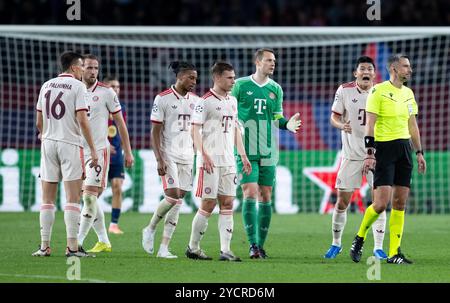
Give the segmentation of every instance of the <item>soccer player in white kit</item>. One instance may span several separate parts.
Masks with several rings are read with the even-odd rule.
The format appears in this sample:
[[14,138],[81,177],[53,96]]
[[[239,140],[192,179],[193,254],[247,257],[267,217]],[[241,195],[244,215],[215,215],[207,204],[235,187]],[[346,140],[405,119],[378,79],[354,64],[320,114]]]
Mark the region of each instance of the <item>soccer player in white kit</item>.
[[161,176],[165,196],[158,206],[149,223],[142,231],[142,247],[148,253],[153,255],[154,247],[154,237],[157,225],[165,216],[163,237],[156,257],[172,259],[178,257],[169,251],[168,247],[178,221],[180,207],[184,196],[187,192],[192,190],[194,153],[191,135],[191,121],[192,113],[198,97],[191,92],[197,83],[197,72],[195,66],[190,63],[181,61],[174,61],[169,66],[176,75],[176,83],[156,96],[153,105],[151,116],[152,127],[151,134],[152,146],[157,162],[158,175]]
[[235,256],[231,250],[230,245],[234,226],[233,215],[233,202],[236,195],[237,180],[236,171],[236,163],[234,153],[235,145],[243,163],[243,172],[250,175],[252,167],[246,155],[242,140],[242,136],[237,121],[237,99],[229,94],[235,82],[235,73],[232,65],[225,62],[216,62],[211,69],[214,83],[213,88],[198,101],[194,110],[192,135],[195,147],[199,153],[197,157],[197,172],[199,176],[196,195],[202,198],[201,206],[198,210],[193,220],[189,245],[186,251],[186,256],[191,259],[212,260],[200,248],[200,242],[208,226],[208,220],[218,201],[220,210],[218,224],[220,239],[220,261],[242,261],[239,257]]
[[[366,56],[362,56],[357,59],[354,74],[356,81],[343,84],[337,89],[332,109],[332,113],[330,119],[331,124],[335,127],[342,130],[341,134],[342,146],[342,160],[336,181],[337,196],[337,200],[332,217],[332,231],[333,239],[332,244],[324,256],[325,258],[334,259],[342,250],[341,240],[343,231],[347,220],[347,208],[354,191],[361,187],[363,176],[363,164],[366,153],[364,143],[364,135],[366,120],[366,114],[365,110],[367,97],[372,86],[375,76],[375,65],[372,58]],[[374,256],[379,259],[385,259],[388,257],[383,250],[383,243],[385,232],[386,213],[383,212],[372,226],[374,238]],[[373,180],[373,173],[369,172],[366,177],[370,187],[372,188]]]
[[97,80],[99,69],[99,61],[97,57],[91,54],[83,55],[84,66],[83,81],[87,88],[86,101],[89,110],[88,115],[97,152],[99,156],[98,164],[92,167],[89,166],[91,159],[89,154],[85,154],[86,176],[83,185],[83,208],[81,214],[81,219],[78,237],[79,246],[79,250],[83,250],[82,245],[92,225],[98,237],[98,241],[94,247],[87,252],[110,252],[112,248],[106,230],[103,210],[98,206],[97,199],[106,187],[109,167],[110,151],[110,144],[108,138],[108,123],[109,115],[111,114],[118,128],[119,133],[122,139],[122,144],[124,151],[125,167],[131,167],[134,162],[134,158],[132,154],[128,131],[122,115],[120,102],[114,90],[107,85]]
[[55,217],[55,204],[58,184],[62,179],[65,188],[67,203],[64,210],[64,219],[66,227],[67,241],[66,256],[84,257],[88,254],[78,250],[77,236],[80,217],[80,207],[79,202],[82,183],[84,176],[83,149],[81,132],[86,139],[87,146],[92,156],[91,165],[96,166],[98,160],[86,113],[88,109],[85,100],[86,89],[81,80],[83,69],[82,55],[69,51],[63,53],[60,57],[60,64],[64,72],[57,77],[45,82],[41,88],[36,108],[37,112],[36,125],[39,131],[39,136],[42,142],[41,147],[40,175],[42,187],[42,203],[40,213],[41,246],[32,256],[51,256],[50,244],[52,229]]

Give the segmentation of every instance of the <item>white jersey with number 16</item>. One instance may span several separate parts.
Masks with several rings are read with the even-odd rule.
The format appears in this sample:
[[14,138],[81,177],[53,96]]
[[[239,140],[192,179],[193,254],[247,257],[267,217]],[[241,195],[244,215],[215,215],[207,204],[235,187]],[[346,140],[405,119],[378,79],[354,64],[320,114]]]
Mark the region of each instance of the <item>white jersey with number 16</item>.
[[60,74],[58,77],[51,79],[44,83],[41,88],[36,108],[36,110],[42,112],[43,118],[43,125],[42,140],[49,140],[60,141],[75,145],[82,146],[82,139],[80,127],[76,118],[76,112],[82,110],[87,111],[88,109],[85,101],[86,89],[85,85],[80,81],[76,79],[70,74]]

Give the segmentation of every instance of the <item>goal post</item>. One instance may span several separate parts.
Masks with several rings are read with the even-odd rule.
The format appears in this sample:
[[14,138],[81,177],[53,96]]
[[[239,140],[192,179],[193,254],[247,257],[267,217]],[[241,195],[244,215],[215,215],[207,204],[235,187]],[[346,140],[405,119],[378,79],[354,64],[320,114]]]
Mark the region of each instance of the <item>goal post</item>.
[[[3,25],[0,30],[0,211],[39,210],[40,190],[38,172],[40,154],[35,123],[35,105],[41,84],[58,73],[57,59],[60,53],[70,49],[97,55],[100,59],[100,80],[109,73],[118,76],[122,86],[120,98],[127,108],[127,123],[136,159],[136,166],[128,171],[124,189],[124,210],[153,211],[162,193],[150,149],[150,114],[154,97],[175,81],[173,73],[167,68],[171,61],[182,59],[191,61],[198,68],[199,80],[195,93],[202,95],[212,83],[208,68],[217,60],[226,60],[234,65],[237,77],[247,76],[254,72],[252,57],[255,50],[261,47],[273,48],[276,52],[277,66],[273,77],[283,88],[285,117],[299,111],[303,122],[302,130],[296,135],[286,132],[278,133],[280,153],[279,168],[274,192],[275,210],[280,213],[313,212],[329,212],[337,198],[333,186],[339,162],[340,133],[330,125],[329,120],[334,94],[339,84],[353,80],[352,70],[358,56],[365,54],[375,58],[378,82],[387,79],[386,62],[388,55],[401,52],[411,57],[413,75],[409,85],[414,91],[419,107],[418,119],[429,172],[424,176],[419,176],[415,167],[407,211],[415,213],[450,213],[450,133],[448,124],[450,92],[450,27],[259,27],[141,27],[105,26],[13,26]],[[363,210],[371,195],[366,185],[355,192],[352,210]],[[183,207],[183,212],[189,212],[198,207],[199,201],[189,194]],[[111,192],[109,188],[99,201],[106,210],[110,208]],[[65,203],[61,189],[58,205]],[[235,207],[239,207],[240,192]]]

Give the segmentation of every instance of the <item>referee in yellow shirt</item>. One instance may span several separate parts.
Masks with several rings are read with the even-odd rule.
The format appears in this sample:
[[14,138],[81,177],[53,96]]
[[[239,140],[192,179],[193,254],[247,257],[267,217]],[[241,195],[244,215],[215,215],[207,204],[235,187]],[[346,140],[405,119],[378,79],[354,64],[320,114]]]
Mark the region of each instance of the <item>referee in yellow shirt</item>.
[[361,258],[363,245],[368,231],[372,224],[386,208],[388,203],[392,201],[392,207],[389,224],[390,230],[390,243],[387,263],[400,264],[412,264],[401,252],[400,247],[403,232],[405,208],[410,189],[410,185],[413,165],[412,151],[414,147],[419,173],[426,173],[426,163],[421,145],[420,134],[416,119],[418,110],[413,91],[404,85],[411,77],[412,71],[408,56],[397,54],[389,57],[388,64],[390,80],[375,85],[368,97],[366,105],[367,120],[365,136],[366,157],[364,161],[364,173],[374,169],[374,193],[373,204],[366,209],[363,220],[350,250],[350,256],[354,262],[359,262]]

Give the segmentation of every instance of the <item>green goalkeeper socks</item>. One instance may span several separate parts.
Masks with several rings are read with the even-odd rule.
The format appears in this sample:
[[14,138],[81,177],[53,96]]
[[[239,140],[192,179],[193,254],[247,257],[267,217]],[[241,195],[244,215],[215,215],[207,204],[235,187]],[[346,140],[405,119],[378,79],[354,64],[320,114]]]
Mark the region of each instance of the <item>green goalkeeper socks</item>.
[[247,238],[250,244],[255,244],[257,243],[256,239],[257,223],[257,218],[256,201],[253,199],[245,199],[242,207],[242,211],[244,227],[245,230],[247,235]]
[[258,212],[258,242],[259,247],[264,247],[264,244],[268,233],[271,220],[272,212],[272,204],[269,200],[269,202],[259,202],[258,207],[259,205]]

